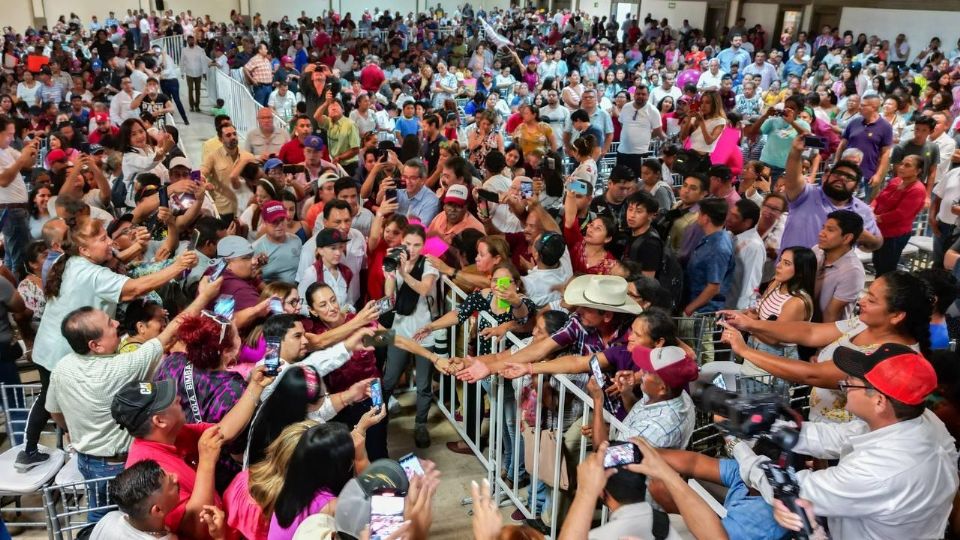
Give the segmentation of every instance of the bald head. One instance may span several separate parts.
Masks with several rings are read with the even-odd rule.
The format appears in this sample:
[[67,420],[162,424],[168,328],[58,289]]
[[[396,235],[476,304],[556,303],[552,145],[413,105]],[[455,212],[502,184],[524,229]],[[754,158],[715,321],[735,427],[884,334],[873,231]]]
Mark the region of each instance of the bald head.
[[61,247],[63,242],[66,237],[69,228],[63,218],[55,218],[47,221],[43,226],[41,230],[42,237],[48,249],[53,249],[58,251],[62,251]]

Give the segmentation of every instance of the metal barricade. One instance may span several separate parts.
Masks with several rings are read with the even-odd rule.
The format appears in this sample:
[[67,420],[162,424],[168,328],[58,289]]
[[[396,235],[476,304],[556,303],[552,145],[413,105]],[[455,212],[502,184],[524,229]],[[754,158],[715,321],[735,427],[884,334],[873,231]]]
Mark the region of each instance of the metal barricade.
[[184,36],[180,34],[177,35],[167,36],[151,40],[150,44],[151,48],[158,47],[179,66],[180,63],[182,50],[185,44]]
[[87,513],[94,510],[109,511],[117,509],[117,505],[111,502],[108,490],[105,504],[94,507],[90,506],[92,492],[97,489],[97,484],[110,481],[114,477],[106,477],[73,483],[56,485],[45,488],[43,492],[43,499],[48,521],[50,538],[54,540],[71,540],[93,526],[87,522]]

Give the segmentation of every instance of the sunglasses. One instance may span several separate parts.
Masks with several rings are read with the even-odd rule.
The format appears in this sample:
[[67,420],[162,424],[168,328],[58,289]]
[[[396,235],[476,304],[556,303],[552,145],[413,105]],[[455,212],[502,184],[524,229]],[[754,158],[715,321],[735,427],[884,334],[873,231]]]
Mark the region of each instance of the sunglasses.
[[845,393],[852,389],[859,389],[870,390],[874,387],[864,385],[860,385],[852,384],[846,381],[838,381],[838,386],[841,391]]
[[829,175],[836,175],[846,179],[848,181],[858,182],[859,178],[852,174],[834,168],[830,170]]
[[215,322],[220,326],[220,334],[218,344],[222,344],[225,337],[226,331],[229,326],[231,322],[224,317],[216,314],[208,310],[201,310],[201,316],[206,317],[211,319]]

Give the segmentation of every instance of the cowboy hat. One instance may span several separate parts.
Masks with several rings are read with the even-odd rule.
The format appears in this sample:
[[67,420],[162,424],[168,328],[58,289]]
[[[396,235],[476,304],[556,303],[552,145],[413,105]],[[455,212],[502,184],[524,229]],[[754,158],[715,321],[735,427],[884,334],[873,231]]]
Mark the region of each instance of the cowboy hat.
[[564,302],[570,306],[585,307],[612,312],[634,314],[638,314],[643,311],[640,305],[627,294],[627,282],[624,278],[617,276],[591,275],[583,275],[573,279],[567,286],[564,292]]

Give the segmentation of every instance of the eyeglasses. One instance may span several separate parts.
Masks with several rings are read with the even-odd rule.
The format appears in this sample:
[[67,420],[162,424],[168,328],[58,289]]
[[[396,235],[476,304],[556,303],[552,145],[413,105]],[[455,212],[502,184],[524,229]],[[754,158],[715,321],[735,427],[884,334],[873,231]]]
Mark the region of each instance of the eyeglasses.
[[844,178],[848,181],[852,181],[855,182],[860,181],[858,177],[850,173],[835,169],[831,169],[829,172],[829,176],[836,175]]
[[780,213],[784,212],[784,209],[773,207],[767,205],[763,205],[762,209],[768,210],[774,213]]
[[230,324],[229,320],[208,310],[204,310],[200,312],[202,316],[212,319],[215,322],[220,325],[220,335],[219,339],[218,344],[222,344],[226,334],[226,330]]
[[286,300],[286,304],[291,306],[292,307],[298,307],[302,304],[303,300],[302,298],[295,298],[287,301]]
[[872,390],[874,387],[863,385],[858,385],[852,384],[846,381],[838,381],[838,386],[841,391],[845,393],[852,389],[857,389]]

